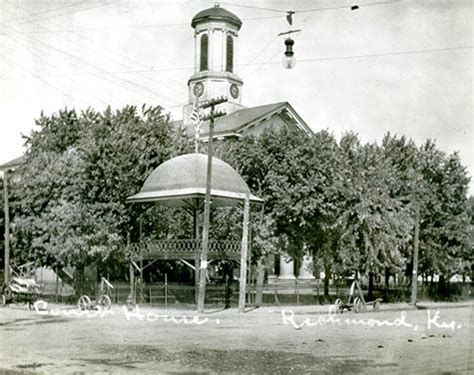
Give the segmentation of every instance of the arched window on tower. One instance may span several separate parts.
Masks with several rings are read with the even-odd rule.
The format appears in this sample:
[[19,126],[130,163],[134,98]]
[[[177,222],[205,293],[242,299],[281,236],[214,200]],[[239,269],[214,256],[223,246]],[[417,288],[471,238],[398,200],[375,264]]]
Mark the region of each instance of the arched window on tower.
[[227,37],[226,56],[226,71],[231,72],[233,72],[233,53],[234,47],[233,40],[232,36],[228,35]]
[[208,70],[208,36],[209,35],[205,34],[201,37],[200,44],[200,71],[204,71]]

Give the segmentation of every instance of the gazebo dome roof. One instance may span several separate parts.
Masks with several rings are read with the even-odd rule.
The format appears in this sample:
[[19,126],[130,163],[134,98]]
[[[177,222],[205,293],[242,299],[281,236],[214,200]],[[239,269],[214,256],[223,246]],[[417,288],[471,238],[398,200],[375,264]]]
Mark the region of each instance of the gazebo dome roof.
[[[155,201],[170,202],[175,206],[189,205],[189,203],[204,198],[206,187],[207,163],[207,155],[195,153],[176,157],[165,162],[159,166],[148,176],[139,193],[126,199],[130,202],[146,202]],[[211,193],[213,205],[227,206],[244,199],[246,194],[250,195],[250,201],[259,202],[262,200],[250,194],[250,189],[242,178],[230,165],[219,159],[213,157],[212,164],[212,174]]]
[[241,28],[242,22],[236,15],[217,5],[215,6],[201,11],[194,16],[191,25],[194,29],[197,24],[204,22],[213,21],[225,21],[229,23],[234,25],[238,30]]

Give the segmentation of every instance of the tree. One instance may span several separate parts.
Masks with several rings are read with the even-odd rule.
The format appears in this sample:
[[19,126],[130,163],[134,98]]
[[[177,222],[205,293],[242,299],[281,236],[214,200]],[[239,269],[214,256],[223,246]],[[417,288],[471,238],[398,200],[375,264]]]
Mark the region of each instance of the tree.
[[375,144],[361,145],[355,135],[347,134],[341,140],[341,149],[344,165],[343,169],[346,177],[344,187],[344,205],[338,222],[341,232],[339,250],[340,262],[345,270],[350,269],[367,273],[369,277],[369,297],[372,293],[374,276],[388,269],[396,270],[404,267],[405,263],[402,253],[402,249],[410,239],[409,231],[411,224],[410,215],[404,208],[401,200],[397,197],[392,195],[392,191],[398,186],[400,182],[390,162],[385,156],[382,148]]
[[454,273],[463,273],[465,266],[464,262],[472,257],[472,252],[469,246],[469,218],[467,208],[467,192],[469,180],[465,168],[461,163],[457,153],[447,155],[436,149],[434,142],[428,141],[420,148],[422,159],[422,173],[424,181],[430,188],[430,194],[423,197],[423,201],[425,209],[420,232],[420,248],[422,252],[420,256],[422,271],[431,275],[435,274],[440,275],[442,279],[449,279]]
[[[291,249],[287,247],[281,248],[279,238],[291,232],[290,226],[294,226],[291,217],[285,217],[285,212],[297,193],[295,188],[284,191],[287,187],[290,179],[289,173],[298,173],[295,168],[288,169],[288,164],[297,165],[296,156],[307,140],[306,136],[288,129],[284,129],[280,131],[272,131],[268,130],[258,137],[247,136],[239,140],[231,141],[224,144],[220,144],[217,150],[217,155],[225,160],[241,174],[253,192],[264,200],[264,206],[251,222],[252,232],[255,233],[254,241],[257,245],[255,250],[260,251],[262,256],[272,252],[278,248],[279,252],[284,250],[296,256],[297,243],[299,239],[295,238],[289,244],[293,245]],[[291,149],[296,151],[293,154],[287,151]],[[236,220],[236,225],[240,226],[240,221]]]
[[326,259],[325,264],[329,265],[333,258],[334,228],[336,212],[334,202],[340,191],[341,178],[338,166],[337,144],[333,136],[324,130],[310,137],[294,129],[283,129],[279,131],[267,131],[258,137],[248,137],[222,145],[219,151],[221,156],[240,172],[252,190],[265,201],[260,220],[256,220],[257,224],[255,241],[260,249],[269,249],[288,254],[297,260],[307,253],[313,254],[315,259],[322,258]]
[[39,265],[58,267],[72,265],[80,269],[90,263],[106,264],[108,257],[124,260],[128,234],[137,237],[137,220],[144,208],[134,205],[128,205],[125,201],[126,197],[137,192],[150,172],[165,160],[181,152],[187,147],[187,140],[171,126],[169,116],[159,107],[142,107],[140,111],[134,106],[128,106],[115,112],[109,108],[102,113],[89,109],[78,114],[73,110],[65,110],[48,117],[42,114],[36,125],[40,127],[26,138],[27,162],[19,171],[19,177],[14,189],[15,231],[15,247],[20,257],[33,260]]
[[[392,190],[392,195],[400,198],[413,219],[417,208],[420,212],[420,266],[421,274],[428,275],[444,275],[449,276],[468,266],[471,252],[469,247],[468,218],[466,207],[466,195],[469,180],[457,154],[447,155],[437,149],[435,143],[429,140],[418,148],[413,141],[407,141],[405,137],[397,138],[389,134],[384,138],[383,145],[386,157],[390,160],[399,181],[399,186]],[[413,250],[410,242],[404,254],[409,264],[408,269],[411,273],[411,265],[410,261]],[[465,264],[463,259],[468,259]]]
[[[265,200],[264,216],[269,222],[280,249],[297,259],[305,252],[312,253],[317,263],[324,267],[327,275],[333,272],[342,275],[361,271],[369,275],[369,291],[372,291],[374,277],[384,273],[387,287],[390,274],[411,271],[416,210],[421,212],[420,265],[423,272],[440,272],[442,263],[451,269],[470,253],[465,214],[463,210],[468,180],[456,154],[448,157],[437,149],[431,141],[418,148],[413,141],[387,134],[381,144],[361,144],[357,136],[351,133],[345,134],[338,145],[328,132],[318,132],[311,138],[288,129],[280,131],[268,131],[257,137],[247,137],[220,147],[221,155],[239,171],[254,191]],[[450,259],[446,258],[447,247],[450,247]]]
[[401,249],[401,254],[406,265],[404,270],[400,268],[396,269],[392,269],[386,268],[385,277],[386,286],[388,286],[390,275],[394,273],[400,276],[411,276],[413,272],[413,262],[415,250],[415,233],[421,224],[420,215],[423,215],[424,209],[424,199],[430,196],[431,192],[430,187],[423,178],[422,173],[422,160],[420,152],[413,140],[408,140],[403,136],[399,138],[388,133],[385,136],[382,142],[383,153],[389,164],[397,182],[390,187],[390,195],[395,198],[399,199],[408,215],[407,221],[411,223],[406,234],[412,238]]

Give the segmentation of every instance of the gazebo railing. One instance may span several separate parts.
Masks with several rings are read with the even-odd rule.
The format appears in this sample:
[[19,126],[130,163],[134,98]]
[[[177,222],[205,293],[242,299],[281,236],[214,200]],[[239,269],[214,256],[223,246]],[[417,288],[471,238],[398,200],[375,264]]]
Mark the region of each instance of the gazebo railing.
[[[143,243],[130,244],[129,249],[133,259],[194,259],[199,258],[202,247],[202,240],[194,239],[174,239],[170,240],[144,241]],[[240,259],[241,242],[229,240],[209,240],[209,258],[220,259]]]

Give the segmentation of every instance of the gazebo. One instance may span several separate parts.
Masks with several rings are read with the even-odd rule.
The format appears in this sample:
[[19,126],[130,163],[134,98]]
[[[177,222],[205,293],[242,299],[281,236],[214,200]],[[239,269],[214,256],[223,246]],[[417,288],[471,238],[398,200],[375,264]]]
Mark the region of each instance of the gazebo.
[[[194,238],[186,239],[163,240],[150,242],[142,242],[130,245],[131,259],[136,261],[156,259],[193,259],[195,263],[196,280],[198,280],[199,262],[202,246],[202,241],[199,237],[199,215],[203,209],[206,192],[206,183],[207,155],[196,153],[178,156],[165,162],[156,168],[148,177],[138,193],[127,198],[128,203],[153,203],[171,207],[180,207],[193,216]],[[211,203],[212,207],[228,207],[247,202],[247,206],[251,203],[262,204],[263,200],[251,194],[250,189],[241,176],[228,164],[218,158],[212,157]],[[242,259],[243,252],[241,250],[243,246],[247,247],[247,238],[243,238],[242,242],[227,240],[222,241],[210,240],[208,255],[210,259],[224,258],[238,260],[245,263],[247,259]],[[240,292],[245,293],[246,282],[240,278]],[[244,216],[244,233],[249,225]]]

